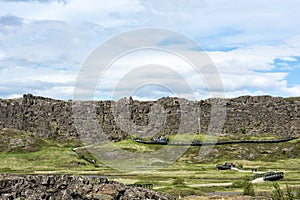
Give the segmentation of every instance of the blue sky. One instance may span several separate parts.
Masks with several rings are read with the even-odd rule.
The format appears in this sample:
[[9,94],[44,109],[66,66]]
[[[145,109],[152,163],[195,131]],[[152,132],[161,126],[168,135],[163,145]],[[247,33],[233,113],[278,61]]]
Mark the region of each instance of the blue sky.
[[[60,99],[72,99],[76,79],[81,67],[91,52],[109,38],[117,34],[139,28],[150,27],[157,27],[176,31],[187,36],[199,44],[207,53],[215,65],[221,77],[226,97],[233,97],[247,95],[300,96],[300,29],[300,1],[294,0],[281,1],[275,0],[232,1],[228,0],[188,0],[184,1],[174,0],[159,1],[127,0],[101,1],[91,0],[0,0],[0,98],[9,98],[20,97],[23,93],[28,93]],[[192,88],[196,88],[196,99],[209,97],[203,84],[197,85],[198,81],[193,79],[193,72],[187,70],[183,63],[166,55],[148,52],[148,57],[156,56],[155,60],[176,69],[178,74],[183,74],[184,78],[189,79]],[[133,55],[126,59],[122,59],[117,62],[115,67],[105,80],[103,91],[96,91],[98,99],[111,99],[111,93],[115,88],[111,80],[118,82],[124,75],[123,69],[139,62],[132,62],[138,58]],[[131,94],[137,99],[155,99],[164,96],[185,96],[184,91],[180,94],[172,94],[171,90],[158,84],[152,86],[134,86],[139,89]],[[177,45],[181,42],[171,39],[162,41],[162,45]],[[133,88],[132,82],[122,86],[123,91]],[[177,87],[173,77],[164,77]],[[139,60],[147,60],[144,54],[138,53]],[[143,79],[140,73],[136,78]]]

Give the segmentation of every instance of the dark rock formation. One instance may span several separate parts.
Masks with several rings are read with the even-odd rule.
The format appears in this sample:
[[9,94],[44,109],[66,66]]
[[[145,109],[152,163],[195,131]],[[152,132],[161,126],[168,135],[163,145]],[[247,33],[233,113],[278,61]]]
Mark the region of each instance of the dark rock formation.
[[[211,121],[211,114],[212,102],[218,101],[226,106],[226,119],[221,132],[227,134],[231,134],[241,132],[251,135],[257,135],[261,134],[274,135],[285,137],[290,136],[299,136],[300,130],[300,103],[299,98],[288,100],[279,97],[263,96],[243,96],[238,98],[228,99],[210,99],[197,102],[189,102],[200,109],[201,121],[201,132],[206,133]],[[63,101],[40,97],[36,97],[29,94],[17,99],[4,99],[0,100],[0,128],[6,128],[29,131],[38,136],[47,137],[53,136],[58,137],[78,137],[78,131],[75,126],[72,108],[72,101]],[[161,118],[156,121],[163,121],[163,125],[158,130],[161,134],[165,135],[173,133],[179,133],[178,129],[182,120],[182,111],[179,98],[163,98],[156,101],[141,102],[130,99],[123,104],[128,108],[129,115],[122,118],[126,126],[128,120],[132,124],[121,128],[112,109],[114,101],[96,101],[82,102],[92,105],[93,109],[88,112],[95,112],[91,120],[95,120],[110,140],[119,140],[125,137],[128,133],[127,129],[134,130],[129,126],[135,125],[138,127],[147,126],[155,128],[155,122],[151,121],[150,115],[151,111],[151,106],[155,104],[161,105],[164,110],[164,122]],[[197,123],[197,118],[191,115],[191,119],[187,120],[186,128]],[[192,132],[198,132],[198,125]],[[186,111],[188,117],[190,111]],[[87,127],[92,130],[94,127]]]
[[25,176],[17,175],[0,175],[0,197],[4,200],[19,199],[34,200],[38,199],[57,200],[69,200],[73,199],[78,200],[82,199],[91,200],[109,199],[128,200],[150,199],[159,200],[173,200],[174,198],[168,195],[163,196],[159,193],[146,189],[128,186],[114,181],[110,181],[105,178],[95,178],[97,177],[84,178],[79,176],[59,175],[23,175]]

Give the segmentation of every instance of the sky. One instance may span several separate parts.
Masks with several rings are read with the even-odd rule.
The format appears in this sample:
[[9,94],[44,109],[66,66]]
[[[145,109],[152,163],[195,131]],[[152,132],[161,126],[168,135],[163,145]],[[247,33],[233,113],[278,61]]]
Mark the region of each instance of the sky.
[[[214,94],[228,98],[246,95],[267,95],[287,97],[292,96],[300,96],[300,31],[300,0],[254,0],[250,1],[242,0],[237,1],[225,0],[153,0],[149,1],[141,0],[115,0],[111,1],[93,0],[0,0],[0,98],[16,98],[28,93],[58,99],[73,99],[75,87],[82,67],[94,50],[116,36],[133,30],[152,27],[176,32],[192,40],[201,47],[201,51],[194,49],[182,49],[188,54],[196,57],[204,51],[211,60],[222,83],[222,91],[218,88],[207,86],[207,77],[204,72],[197,72],[189,62],[180,56],[165,51],[144,49],[140,49],[118,57],[106,69],[105,73],[98,77],[98,81],[93,92],[95,99],[117,99],[129,95],[140,100],[157,99],[166,96],[175,96],[199,99],[209,98]],[[169,46],[181,47],[179,42],[171,38],[165,38],[159,44],[161,48]],[[123,42],[129,45],[138,41],[142,35]],[[114,44],[113,48],[117,51],[119,44]],[[187,84],[191,90],[185,90]]]

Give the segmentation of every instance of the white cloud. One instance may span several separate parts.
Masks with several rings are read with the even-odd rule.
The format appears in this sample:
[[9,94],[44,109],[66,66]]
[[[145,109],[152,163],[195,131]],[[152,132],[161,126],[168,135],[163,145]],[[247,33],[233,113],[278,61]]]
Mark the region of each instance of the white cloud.
[[[295,96],[299,95],[299,86],[289,86],[285,79],[290,71],[282,71],[282,69],[276,69],[274,62],[275,59],[287,60],[294,60],[294,56],[299,56],[299,51],[288,43],[276,46],[257,45],[226,52],[207,52],[216,66],[221,76],[226,96],[232,97],[238,94],[259,95],[266,94],[278,96]],[[180,90],[181,83],[179,79],[174,77],[170,71],[167,75],[163,69],[158,69],[153,78],[151,71],[145,69],[134,76],[127,77],[126,81],[122,83],[120,89],[117,86],[127,74],[133,74],[137,67],[149,64],[156,64],[164,66],[176,71],[189,85],[193,90],[194,95],[198,98],[208,97],[208,92],[214,91],[214,86],[206,87],[205,80],[200,76],[207,72],[202,71],[200,75],[194,71],[193,67],[180,58],[171,54],[148,50],[141,53],[135,52],[119,59],[107,70],[105,75],[101,78],[99,95],[103,95],[109,98],[113,98],[113,92],[117,90],[121,94],[128,94],[142,83],[161,83],[173,86]],[[144,94],[140,94],[142,99],[151,98],[150,93],[145,92]],[[182,91],[178,96],[186,96],[189,94]],[[191,52],[190,55],[198,57],[197,52]]]
[[208,52],[220,72],[227,95],[232,96],[238,91],[248,90],[251,89],[248,94],[256,95],[258,90],[260,94],[267,94],[285,96],[299,96],[299,88],[300,84],[290,87],[286,79],[288,74],[293,72],[292,65],[288,68],[284,67],[277,68],[274,64],[276,58],[285,61],[296,61],[295,57],[299,57],[300,55],[299,49],[295,44],[299,43],[299,37],[294,37],[292,44],[289,40],[280,45],[272,46],[260,45],[255,45],[226,52]]
[[70,88],[74,89],[73,88],[77,73],[72,72],[60,71],[55,70],[57,69],[45,68],[31,68],[27,66],[22,67],[21,66],[17,67],[13,67],[1,70],[0,73],[1,77],[0,82],[0,90],[1,96],[8,97],[16,97],[21,96],[25,93],[32,93],[35,95],[43,95],[48,97],[68,99],[72,97],[73,91],[70,90]]
[[299,20],[294,20],[300,17],[298,10],[300,2],[292,0],[285,1],[284,5],[280,0],[268,1],[255,0],[253,1],[230,1],[226,0],[188,1],[177,1],[169,0],[163,1],[155,0],[153,1],[142,1],[142,3],[147,9],[146,19],[142,22],[149,26],[153,26],[153,22],[160,22],[156,24],[161,27],[171,27],[186,34],[199,41],[209,39],[209,44],[204,41],[205,45],[213,46],[222,44],[224,46],[233,44],[237,46],[256,42],[265,44],[269,42],[276,42],[299,33]]
[[[284,87],[280,88],[280,90],[277,95],[279,96],[283,93],[287,95],[285,96],[299,96],[300,92],[300,86],[298,85],[296,86],[288,87]],[[286,86],[286,83],[285,84]]]
[[74,86],[56,86],[49,89],[36,91],[35,95],[41,96],[54,98],[57,99],[62,99],[67,100],[72,99],[74,90]]
[[[0,2],[0,12],[3,15],[11,15],[11,14],[19,16],[19,17],[31,20],[50,20],[65,21],[69,23],[74,24],[80,23],[84,21],[95,23],[105,27],[121,26],[128,25],[128,22],[122,18],[132,14],[133,13],[142,11],[143,7],[135,0],[125,0],[104,1],[96,2],[93,0],[71,0],[64,4],[56,1],[54,1],[47,3],[41,3],[37,1],[9,2]],[[136,19],[131,18],[131,23]]]
[[[46,1],[0,1],[0,97],[10,97],[29,92],[40,95],[51,96],[59,98],[71,98],[76,74],[89,53],[106,39],[119,32],[139,27],[152,26],[165,28],[179,31],[189,36],[209,50],[209,54],[220,72],[227,96],[268,94],[284,96],[299,96],[299,83],[289,84],[288,74],[293,73],[294,67],[287,62],[274,65],[274,60],[278,58],[282,61],[298,61],[295,57],[300,56],[300,29],[299,12],[300,1],[287,0],[283,4],[280,0],[268,1],[244,1],[214,0],[200,1],[188,0],[183,2],[170,0],[160,1],[155,0],[151,1],[123,0],[96,2],[92,0]],[[122,77],[134,66],[145,64],[163,64],[177,71],[195,90],[197,98],[208,97],[205,81],[199,81],[198,75],[181,60],[172,58],[164,54],[147,53],[136,57],[128,57],[128,61],[121,59],[106,77],[107,82],[103,86],[105,92],[101,96],[109,96],[116,85],[112,84]],[[139,37],[124,41],[129,45],[139,41]],[[139,93],[140,98],[145,99],[151,98],[145,91]],[[174,77],[168,76],[166,81],[175,85]],[[154,91],[153,95],[165,95],[164,91]],[[129,83],[127,90],[134,86],[134,82]],[[190,52],[194,57],[198,55],[194,52]],[[162,78],[157,74],[156,79]],[[180,45],[173,41],[175,46]],[[221,50],[228,48],[232,50]],[[189,95],[183,92],[182,95]]]

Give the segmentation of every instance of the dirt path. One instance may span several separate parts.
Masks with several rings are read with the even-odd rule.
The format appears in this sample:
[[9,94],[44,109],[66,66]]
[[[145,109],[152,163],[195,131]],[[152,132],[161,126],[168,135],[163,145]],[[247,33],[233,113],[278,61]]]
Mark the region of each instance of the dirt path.
[[228,183],[213,183],[199,184],[191,184],[187,186],[192,187],[206,187],[221,186],[225,186],[223,187],[228,186],[230,186],[234,183],[230,182]]
[[254,183],[259,183],[264,182],[263,176],[262,178],[261,176],[260,178],[255,179],[250,182]]
[[[228,183],[214,183],[198,184],[190,184],[187,186],[192,187],[208,187],[219,186],[223,187],[221,186],[227,187],[225,186],[230,186],[234,183],[230,182]],[[260,183],[264,182],[263,177],[259,178],[258,178],[251,181],[253,183]]]
[[240,169],[233,167],[231,167],[231,170],[235,170],[241,172],[250,173],[254,171]]

